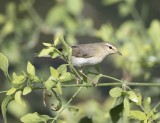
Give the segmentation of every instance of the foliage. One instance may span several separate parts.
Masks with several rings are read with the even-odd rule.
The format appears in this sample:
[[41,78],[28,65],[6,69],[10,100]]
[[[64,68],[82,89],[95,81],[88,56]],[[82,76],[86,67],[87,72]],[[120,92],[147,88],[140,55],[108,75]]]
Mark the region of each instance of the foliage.
[[[63,111],[64,110],[68,107],[68,110],[70,113],[77,114],[79,110],[78,107],[73,106],[69,106],[70,103],[73,99],[79,92],[82,88],[82,87],[78,89],[68,102],[67,102],[63,107],[62,102],[60,95],[63,95],[63,91],[62,87],[65,85],[63,83],[69,82],[76,79],[81,76],[75,68],[74,68],[70,62],[71,56],[71,49],[61,36],[58,38],[62,45],[64,51],[62,52],[61,52],[57,49],[55,44],[43,43],[44,44],[46,48],[42,49],[42,50],[39,54],[40,57],[45,55],[49,55],[54,58],[54,52],[58,53],[57,54],[56,56],[61,56],[67,63],[60,66],[56,69],[52,67],[50,67],[50,75],[46,81],[41,78],[37,77],[36,74],[35,68],[29,61],[27,65],[26,71],[19,75],[13,72],[13,76],[10,80],[12,84],[12,88],[8,90],[6,94],[7,96],[2,103],[1,109],[2,109],[3,114],[4,122],[7,123],[6,113],[7,109],[7,105],[13,100],[14,100],[20,105],[25,106],[25,102],[22,97],[22,95],[24,96],[29,94],[30,93],[34,90],[38,89],[42,89],[43,91],[43,102],[45,106],[47,105],[48,97],[53,99],[53,94],[56,98],[55,98],[58,102],[56,106],[53,102],[50,105],[50,109],[54,111],[59,111],[57,115],[55,117],[51,117],[46,115],[40,115],[36,112],[31,114],[31,113],[25,115],[25,116],[21,117],[21,121],[25,123],[32,122],[32,123],[45,122],[50,122],[48,121],[55,122],[55,121],[60,122],[59,117]],[[127,85],[127,83],[117,79],[100,74],[99,73],[98,78],[96,83],[98,83],[99,78],[103,77],[112,78],[110,79],[118,80],[122,88],[116,87],[112,89],[111,89],[109,93],[111,97],[116,98],[116,100],[115,105],[111,108],[110,113],[111,117],[109,119],[116,123],[117,122],[123,118],[123,122],[124,121],[131,119],[142,121],[145,123],[149,123],[153,121],[155,121],[159,118],[157,110],[157,108],[159,105],[153,108],[151,108],[151,99],[149,96],[146,100],[142,100],[142,97],[139,91],[135,91],[130,89]],[[80,83],[84,83],[84,87],[88,83],[86,79],[85,78],[87,76],[82,76],[83,78],[79,78]],[[7,61],[5,56],[1,55],[2,62],[3,61]],[[41,83],[42,87],[37,87],[37,83]],[[139,108],[133,109],[130,108],[136,106],[140,107]],[[70,73],[67,69],[67,66],[70,66]],[[1,68],[5,74],[3,67],[1,67]],[[67,84],[66,87],[69,87],[69,84]],[[53,49],[49,51],[48,53],[48,49]],[[6,66],[3,64],[0,66]],[[124,115],[120,116],[120,113]],[[132,105],[134,104],[135,106]]]
[[[159,122],[159,90],[159,69],[160,49],[159,45],[160,23],[159,19],[155,17],[157,8],[150,5],[155,2],[132,0],[104,0],[98,1],[94,0],[90,1],[78,0],[57,0],[53,2],[45,1],[46,8],[41,6],[42,3],[36,0],[21,0],[17,2],[11,1],[4,2],[3,6],[4,10],[0,14],[0,64],[0,68],[7,79],[1,79],[2,83],[1,89],[6,90],[0,92],[5,94],[1,106],[2,113],[5,123],[10,122],[10,118],[5,116],[7,111],[22,122],[26,123],[29,122],[55,122],[60,123],[65,122],[82,123],[86,121],[94,123],[127,122],[131,123],[138,122],[150,123],[153,122]],[[123,53],[123,57],[113,57],[114,66],[107,64],[107,70],[111,76],[108,76],[100,73],[96,74],[94,70],[82,75],[72,65],[70,61],[72,49],[68,44],[72,45],[78,43],[77,39],[84,40],[91,42],[98,39],[111,42],[118,45],[119,50]],[[93,78],[94,84],[98,86],[116,86],[108,92],[110,96],[107,98],[106,93],[99,96],[100,91],[89,87],[93,87],[89,78]],[[65,61],[63,65],[55,64],[50,64],[45,61],[45,65],[39,60],[47,56],[54,58],[59,57]],[[30,98],[35,101],[37,96],[44,99],[38,102],[34,105],[26,99]],[[36,51],[42,49],[38,55],[40,57],[37,61],[33,56]],[[86,95],[97,97],[100,101],[90,100]],[[49,113],[43,115],[38,113],[47,108]],[[102,78],[107,78],[104,83],[98,83]],[[45,41],[43,50],[41,47],[41,43],[44,39]],[[112,76],[121,76],[123,80],[112,77]],[[113,80],[115,83],[105,83],[109,80]],[[62,46],[63,52],[60,52],[59,45]],[[146,83],[134,82],[132,81],[146,81]],[[139,86],[135,89],[131,89],[131,86]],[[14,111],[17,106],[20,111]],[[34,107],[41,106],[38,110]],[[77,80],[80,84],[74,84]],[[42,93],[37,94],[39,89]],[[62,35],[65,36],[66,42],[63,38]],[[107,99],[102,101],[101,97]],[[74,98],[78,95],[74,103]],[[143,85],[147,88],[142,88]],[[8,85],[6,81],[10,82]],[[153,88],[154,85],[158,87]],[[45,107],[42,107],[43,103]],[[34,111],[36,113],[30,113]]]

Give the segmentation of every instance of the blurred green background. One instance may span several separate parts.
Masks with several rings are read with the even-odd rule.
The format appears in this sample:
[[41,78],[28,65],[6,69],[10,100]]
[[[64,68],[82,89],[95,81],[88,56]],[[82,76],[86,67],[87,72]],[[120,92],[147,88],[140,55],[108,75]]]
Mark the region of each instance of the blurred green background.
[[[114,55],[108,57],[99,65],[101,73],[131,82],[160,82],[160,6],[160,0],[81,0],[13,0],[0,0],[0,52],[6,55],[9,60],[10,65],[9,68],[9,74],[13,74],[13,71],[20,73],[26,70],[27,61],[31,61],[34,66],[36,67],[38,75],[45,79],[49,76],[49,66],[52,66],[56,68],[64,62],[59,59],[43,58],[35,57],[35,53],[38,53],[43,47],[42,42],[47,42],[52,43],[56,35],[63,33],[67,42],[71,45],[84,43],[88,43],[104,41],[109,41],[118,46],[123,55],[122,57]],[[113,103],[113,99],[108,96],[109,87],[99,87],[95,88],[85,88],[72,103],[76,105],[80,108],[80,112],[76,117],[72,116],[66,111],[62,114],[67,123],[75,123],[79,122],[84,123],[80,120],[88,120],[87,123],[88,123],[92,120],[96,123],[104,123],[109,120],[109,114],[108,112]],[[28,105],[24,108],[13,102],[9,105],[8,112],[9,123],[20,123],[19,118],[29,112],[37,112],[41,114],[55,115],[50,109],[43,106],[42,97],[42,90],[38,90],[23,98]],[[153,104],[156,104],[159,100],[160,92],[158,87],[139,87],[142,94],[145,97],[151,96]],[[9,89],[11,85],[8,85],[2,72],[0,71],[1,84],[0,89],[1,91]],[[64,102],[74,93],[75,89],[69,88],[64,90],[63,98]],[[4,99],[5,94],[1,94],[0,99],[0,103]],[[101,82],[110,82],[110,80],[102,79]],[[3,122],[2,117],[0,114],[0,122]],[[95,70],[89,66],[89,70]]]

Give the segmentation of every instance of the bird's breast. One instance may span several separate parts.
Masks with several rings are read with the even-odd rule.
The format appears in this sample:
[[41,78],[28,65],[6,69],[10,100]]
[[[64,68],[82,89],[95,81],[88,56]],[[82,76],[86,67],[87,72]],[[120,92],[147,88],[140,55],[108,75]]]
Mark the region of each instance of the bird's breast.
[[100,57],[95,57],[85,58],[72,56],[72,64],[75,66],[80,67],[86,65],[92,65],[100,63],[103,59],[101,57],[99,58]]

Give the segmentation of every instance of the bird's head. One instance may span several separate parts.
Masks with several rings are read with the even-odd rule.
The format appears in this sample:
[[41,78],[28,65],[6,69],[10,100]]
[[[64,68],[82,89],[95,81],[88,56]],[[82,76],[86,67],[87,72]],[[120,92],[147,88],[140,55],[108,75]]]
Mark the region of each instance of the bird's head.
[[109,43],[104,43],[104,48],[107,54],[117,54],[122,55],[121,52],[119,52],[117,48],[111,44]]

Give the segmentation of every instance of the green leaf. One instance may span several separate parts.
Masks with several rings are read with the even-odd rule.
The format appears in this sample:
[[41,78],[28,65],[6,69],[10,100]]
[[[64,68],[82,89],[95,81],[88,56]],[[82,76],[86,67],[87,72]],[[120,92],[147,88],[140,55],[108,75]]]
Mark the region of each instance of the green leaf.
[[127,97],[125,97],[123,102],[124,108],[124,110],[125,116],[129,116],[130,111],[130,107],[129,100]]
[[[76,15],[80,14],[83,8],[83,1],[81,0],[67,0],[66,3],[66,7],[69,12],[75,15]],[[74,6],[73,7],[73,5],[74,5]]]
[[132,91],[130,91],[126,92],[129,94],[129,99],[134,102],[137,103],[138,103],[138,99],[139,100],[136,94]]
[[23,95],[25,95],[29,94],[32,90],[32,88],[28,86],[26,87],[25,87],[23,91]]
[[60,38],[62,34],[61,33],[57,33],[54,38],[54,46],[57,46],[60,42],[59,38]]
[[149,97],[147,97],[147,102],[149,106],[151,103],[151,98]]
[[58,73],[61,74],[68,72],[67,71],[67,65],[65,64],[61,65],[57,68]]
[[63,53],[64,55],[67,59],[70,64],[70,62],[72,54],[72,49],[65,41],[63,37],[60,37],[60,41],[62,45],[63,49]]
[[121,114],[122,116],[123,107],[123,103],[121,103],[117,105],[110,110],[110,112],[111,118],[113,123],[117,123],[117,121],[122,117]]
[[15,94],[15,101],[20,104],[20,105],[25,106],[25,103],[21,97],[22,93],[22,91],[17,91]]
[[109,91],[110,96],[116,98],[121,96],[123,91],[121,88],[117,87],[114,88]]
[[43,43],[44,46],[51,47],[52,45],[53,44],[47,43]]
[[74,75],[68,72],[65,72],[67,73],[63,73],[59,78],[59,81],[62,82],[68,82],[74,79]]
[[18,76],[13,79],[13,84],[22,84],[26,79],[26,77],[22,75]]
[[8,73],[8,69],[9,63],[7,57],[1,53],[0,54],[0,68],[4,73],[6,77],[9,77]]
[[58,71],[54,68],[52,67],[50,67],[50,72],[51,74],[54,78],[56,81],[58,79],[59,75]]
[[56,86],[58,91],[60,95],[62,95],[62,91],[61,82],[58,82]]
[[27,73],[32,76],[35,76],[35,67],[29,62],[28,61],[27,68]]
[[55,50],[50,54],[51,58],[55,58],[61,55]]
[[159,111],[158,113],[157,109],[154,108],[151,112],[151,116],[153,120],[157,120],[159,117]]
[[47,56],[52,52],[54,51],[54,47],[50,47],[46,49],[44,49],[40,52],[38,56],[40,57]]
[[11,89],[7,91],[6,95],[12,95],[17,89],[13,87]]
[[12,95],[11,97],[10,95],[6,97],[3,101],[1,105],[1,109],[4,122],[5,123],[7,123],[7,119],[6,115],[7,109],[8,104],[14,99]]
[[40,82],[39,78],[36,76],[30,76],[30,79],[35,82]]
[[140,105],[141,105],[142,101],[142,97],[140,93],[137,94],[138,100],[139,101],[135,104]]
[[50,79],[48,79],[44,84],[44,85],[47,90],[51,90],[56,84],[56,82],[55,82]]
[[70,112],[74,115],[76,115],[78,112],[79,110],[80,109],[75,106],[68,106],[68,111]]
[[18,76],[17,75],[14,71],[12,77],[13,75],[13,79],[14,79]]
[[72,51],[72,49],[69,45],[68,47],[68,62],[71,63]]
[[21,117],[20,121],[21,119],[21,122],[26,123],[42,123],[40,122],[45,123],[50,119],[51,119],[49,116],[45,115],[39,115],[36,111],[35,113],[31,113],[24,115],[26,116]]
[[137,110],[133,110],[131,111],[130,112],[130,117],[134,119],[142,120],[146,120],[147,117],[145,113]]
[[151,110],[151,99],[152,98],[149,97],[145,98],[143,103],[144,105],[144,109],[146,112],[150,112]]

